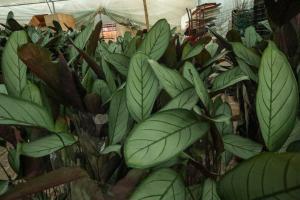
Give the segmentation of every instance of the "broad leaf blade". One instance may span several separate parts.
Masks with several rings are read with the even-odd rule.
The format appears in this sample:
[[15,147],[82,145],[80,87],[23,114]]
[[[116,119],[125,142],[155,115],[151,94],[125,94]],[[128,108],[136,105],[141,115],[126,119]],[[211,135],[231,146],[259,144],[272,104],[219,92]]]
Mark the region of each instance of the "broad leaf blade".
[[184,52],[182,56],[182,60],[187,60],[196,56],[199,55],[204,48],[204,45],[202,43],[198,43],[195,47],[190,48]]
[[144,53],[154,60],[157,60],[162,57],[167,48],[168,47],[171,35],[170,30],[170,26],[166,20],[162,19],[157,22],[156,23],[147,34],[140,47],[138,50]]
[[[227,124],[223,122],[221,123],[215,123],[216,126],[219,132],[222,136],[229,134],[233,134],[233,125],[231,121],[229,124]],[[232,112],[230,106],[226,103],[222,103],[221,105],[217,107],[215,114],[216,116],[219,115],[225,115],[231,117],[232,117]]]
[[245,75],[246,75],[252,80],[256,82],[258,82],[258,78],[257,74],[254,73],[250,67],[251,66],[249,66],[242,60],[238,58],[237,57],[237,61],[240,68]]
[[245,36],[242,40],[245,45],[249,48],[254,47],[257,43],[258,42],[262,41],[262,37],[257,33],[254,26],[248,26],[250,27],[246,28],[245,32]]
[[274,43],[270,42],[268,47],[264,52],[261,65],[259,71],[259,83],[256,100],[256,109],[261,131],[267,147],[272,151],[278,150],[284,143],[289,136],[295,124],[297,110],[299,99],[298,86],[292,69],[287,59],[282,52],[278,50]]
[[137,125],[132,131],[125,143],[125,158],[128,166],[139,168],[146,168],[154,166],[170,159],[188,147],[205,134],[208,129],[208,124],[199,120],[194,113],[183,109],[174,109],[160,112],[147,119],[147,120]]
[[128,109],[132,117],[135,121],[139,122],[149,117],[152,111],[157,95],[159,91],[159,82],[151,67],[148,62],[148,56],[142,53],[136,53],[132,58],[130,62],[129,70],[127,79],[126,90],[126,98]]
[[9,125],[22,125],[27,126],[40,127],[45,128],[49,130],[53,130],[54,126],[54,123],[52,118],[47,111],[43,108],[36,104],[31,103],[27,101],[22,100],[10,97],[6,95],[0,94],[0,124]]
[[235,67],[235,68],[229,70],[217,76],[213,82],[213,86],[211,91],[213,92],[221,90],[231,86],[237,83],[245,80],[249,80],[249,77],[243,73],[243,72],[239,67]]
[[32,142],[26,143],[22,143],[21,146],[20,154],[25,155],[31,157],[42,157],[50,154],[67,146],[74,144],[76,141],[74,137],[72,135],[68,134],[60,133],[62,134],[55,134],[38,139]]
[[232,135],[227,135],[223,136],[223,141],[225,150],[239,157],[244,159],[248,159],[258,154],[262,151],[263,146],[249,139],[241,137],[241,136],[230,134]]
[[27,68],[26,66],[18,57],[17,51],[19,47],[28,42],[27,37],[27,35],[25,31],[15,31],[17,32],[13,32],[9,38],[3,51],[2,58],[2,72],[4,77],[4,81],[7,88],[8,94],[14,96],[18,97],[20,96],[22,91],[26,85],[26,80],[27,82],[26,75]]
[[205,200],[221,200],[217,192],[217,186],[215,181],[211,179],[206,179],[203,186],[202,198],[200,199]]
[[149,62],[152,68],[160,82],[160,83],[171,97],[175,97],[187,89],[192,87],[192,85],[189,81],[184,78],[175,70],[165,67],[161,65],[155,61],[151,60],[149,60]]
[[223,200],[252,200],[275,199],[290,200],[297,199],[300,194],[300,178],[298,169],[300,164],[300,154],[294,153],[285,153],[281,154],[275,153],[264,153],[249,160],[245,161],[230,172],[221,180],[219,187],[219,194]]
[[184,200],[185,198],[185,188],[183,182],[180,177],[175,171],[168,169],[162,169],[151,174],[142,182],[133,194],[130,199],[131,200],[157,199],[164,200]]
[[41,106],[43,106],[42,103],[42,98],[39,88],[34,84],[29,81],[28,80],[27,84],[23,90],[21,95],[23,99],[24,99],[31,102],[35,103]]
[[232,44],[233,50],[237,57],[238,57],[248,64],[252,66],[259,67],[260,63],[260,57],[250,49],[246,47],[241,43],[237,42],[233,42]]
[[110,144],[115,144],[120,142],[128,132],[129,118],[129,112],[126,105],[126,98],[125,89],[120,90],[116,92],[117,93],[113,95],[110,105],[108,117],[109,123],[109,136]]

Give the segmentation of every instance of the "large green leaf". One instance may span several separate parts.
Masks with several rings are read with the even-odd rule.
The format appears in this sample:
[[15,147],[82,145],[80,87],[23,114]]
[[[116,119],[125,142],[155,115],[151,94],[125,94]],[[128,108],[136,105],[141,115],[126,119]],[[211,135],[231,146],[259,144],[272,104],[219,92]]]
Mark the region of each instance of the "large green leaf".
[[159,82],[156,76],[148,62],[148,56],[142,53],[138,52],[131,58],[129,69],[126,86],[126,98],[128,109],[133,119],[139,122],[149,117],[152,111],[157,95],[159,91]]
[[106,82],[102,80],[99,79],[97,80],[93,83],[92,90],[92,92],[96,94],[101,97],[102,103],[104,103],[108,101],[110,99],[112,94]]
[[[215,124],[219,132],[222,136],[229,134],[233,134],[233,125],[231,121],[229,124],[227,124],[224,122],[215,123]],[[232,117],[232,112],[230,106],[226,103],[222,103],[221,105],[217,107],[215,114],[215,116],[221,115],[225,115],[231,117]]]
[[74,144],[76,140],[72,135],[63,133],[59,133],[61,134],[55,134],[41,138],[31,142],[27,143],[22,143],[20,153],[21,155],[25,155],[31,157],[42,157],[50,154],[67,146]]
[[172,99],[168,104],[161,109],[161,111],[173,109],[180,108],[190,110],[196,105],[199,99],[199,98],[194,88],[189,88],[191,89],[187,89],[181,93],[177,96]]
[[116,90],[117,88],[114,77],[115,76],[110,68],[108,64],[105,60],[105,59],[102,58],[101,60],[102,66],[103,71],[109,88],[111,92],[117,91]]
[[[92,34],[94,26],[94,23],[91,23],[87,26],[86,26],[84,30],[78,34],[74,41],[75,46],[80,49],[84,49],[84,48],[86,45],[91,34]],[[79,55],[79,53],[73,45],[70,50],[70,59],[73,59]]]
[[186,196],[185,200],[200,200],[202,195],[202,186],[200,185],[195,185],[187,187],[186,188]]
[[177,71],[163,66],[156,62],[157,61],[150,60],[149,62],[152,68],[155,73],[161,84],[167,92],[171,97],[175,97],[187,89],[192,87],[192,84],[187,80],[180,75]]
[[291,144],[296,141],[299,141],[300,139],[300,120],[298,117],[296,120],[295,126],[293,130],[288,138],[284,144],[281,148],[280,150],[281,152],[285,152],[289,146]]
[[202,196],[201,200],[220,200],[220,198],[217,192],[217,186],[215,181],[211,179],[206,179],[204,183],[203,189]]
[[185,189],[184,184],[179,174],[178,175],[175,171],[168,169],[162,169],[160,170],[155,172],[149,175],[138,187],[130,198],[130,200],[144,200],[148,199],[155,200],[185,200]]
[[224,148],[229,152],[241,158],[246,159],[247,159],[254,156],[258,154],[262,151],[263,146],[249,139],[241,137],[241,136],[230,134],[231,135],[227,135],[223,136]]
[[22,91],[26,85],[26,80],[27,82],[26,75],[27,68],[26,66],[18,57],[17,51],[19,47],[28,42],[27,37],[27,35],[25,31],[16,31],[11,34],[11,35],[8,40],[3,51],[2,58],[2,71],[4,79],[5,84],[9,95],[16,96],[16,97],[20,96]]
[[182,60],[186,60],[194,57],[200,54],[203,49],[204,49],[204,45],[202,43],[198,43],[197,45],[193,47],[188,49],[189,50],[184,51],[182,55]]
[[239,67],[235,67],[235,68],[229,70],[225,72],[224,72],[218,76],[217,76],[213,82],[213,86],[211,91],[213,92],[221,90],[231,86],[237,83],[245,80],[249,80],[249,77],[246,75],[244,73]]
[[211,57],[214,57],[216,54],[218,50],[219,46],[217,43],[211,41],[210,43],[205,46],[207,47],[205,47],[208,52],[210,53]]
[[115,144],[120,142],[128,132],[129,118],[129,113],[126,104],[126,100],[125,89],[121,89],[123,90],[118,91],[114,94],[110,103],[109,114],[108,113],[109,129],[109,136],[110,144]]
[[54,126],[54,123],[52,118],[46,110],[38,105],[27,101],[7,96],[7,95],[0,94],[0,124],[15,125],[20,125],[38,127],[42,127],[51,130],[53,130]]
[[176,109],[172,110],[169,110],[157,113],[143,122],[137,125],[132,131],[125,143],[125,158],[128,166],[138,168],[145,168],[154,166],[170,159],[188,147],[205,134],[209,127],[207,123],[200,121],[194,113],[183,109]]
[[241,43],[237,42],[233,42],[232,44],[233,50],[237,57],[241,58],[243,61],[252,66],[259,67],[260,63],[260,57],[250,49],[246,47]]
[[43,106],[42,103],[42,98],[39,88],[34,84],[29,81],[28,80],[27,84],[23,90],[21,95],[23,99],[24,99],[37,104],[41,106]]
[[257,74],[254,73],[248,64],[247,64],[242,60],[238,58],[237,57],[237,61],[240,68],[245,75],[246,75],[252,80],[256,82],[258,82],[258,78]]
[[203,104],[206,108],[210,108],[209,107],[211,103],[211,100],[207,90],[202,79],[200,77],[198,72],[192,64],[188,65],[186,65],[186,67],[190,74],[190,79],[194,82],[192,82],[195,87],[196,92],[198,95]]
[[167,48],[168,47],[171,35],[170,30],[170,26],[166,20],[162,19],[157,22],[156,23],[147,34],[141,45],[138,50],[144,53],[150,57],[152,59],[157,60],[162,57]]
[[287,59],[283,53],[279,51],[274,43],[270,42],[263,55],[261,65],[259,71],[259,83],[256,100],[256,109],[261,131],[267,147],[272,151],[278,150],[284,143],[289,136],[295,124],[297,110],[299,99],[299,95],[297,82],[293,73],[293,71]]
[[285,153],[281,154],[277,153],[264,153],[249,160],[246,160],[226,175],[221,181],[219,187],[219,193],[222,200],[267,200],[271,199],[282,200],[294,200],[299,199],[300,193],[300,178],[299,174],[300,158],[300,153]]

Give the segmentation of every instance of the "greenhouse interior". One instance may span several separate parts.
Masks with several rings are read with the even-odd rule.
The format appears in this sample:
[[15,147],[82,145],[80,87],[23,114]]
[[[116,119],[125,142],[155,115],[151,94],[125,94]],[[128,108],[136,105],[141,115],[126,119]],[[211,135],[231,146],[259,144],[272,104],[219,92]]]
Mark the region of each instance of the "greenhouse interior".
[[300,0],[43,0],[0,0],[0,200],[300,200],[300,112],[299,108],[300,66]]

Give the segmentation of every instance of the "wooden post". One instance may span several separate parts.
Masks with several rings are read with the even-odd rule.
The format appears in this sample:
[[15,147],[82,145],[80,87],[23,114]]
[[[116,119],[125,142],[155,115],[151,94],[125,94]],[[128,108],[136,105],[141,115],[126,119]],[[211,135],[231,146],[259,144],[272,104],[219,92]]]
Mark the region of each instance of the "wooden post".
[[145,15],[146,27],[148,31],[150,27],[149,22],[149,18],[147,4],[146,0],[143,0],[144,10]]

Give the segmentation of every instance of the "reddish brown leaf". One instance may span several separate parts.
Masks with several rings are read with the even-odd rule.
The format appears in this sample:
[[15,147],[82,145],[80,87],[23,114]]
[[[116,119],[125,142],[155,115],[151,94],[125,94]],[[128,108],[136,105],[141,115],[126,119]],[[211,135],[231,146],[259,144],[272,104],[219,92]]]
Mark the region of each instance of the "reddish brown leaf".
[[88,55],[89,55],[93,56],[95,53],[98,43],[100,36],[100,35],[102,28],[102,21],[100,21],[96,24],[95,28],[90,37],[87,45],[87,51]]
[[17,186],[0,197],[0,199],[5,200],[13,200],[25,197],[45,190],[57,186],[74,181],[75,180],[83,178],[88,176],[86,172],[80,168],[60,168],[60,169],[52,171],[46,174],[33,178],[29,180],[25,183],[22,183],[18,185]]
[[54,91],[64,100],[64,104],[73,106],[80,110],[84,110],[84,108],[81,96],[76,85],[76,80],[71,71],[68,67],[66,61],[60,53],[58,62],[52,62],[51,57],[51,52],[48,50],[31,43],[29,43],[24,45],[18,50],[18,54],[20,58],[27,66],[32,72],[42,80]]

